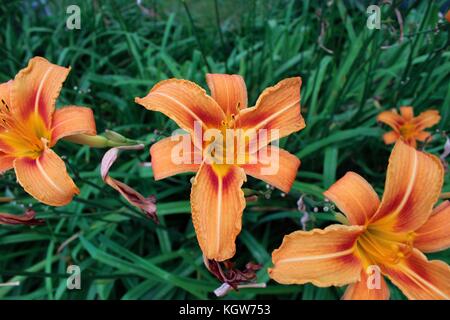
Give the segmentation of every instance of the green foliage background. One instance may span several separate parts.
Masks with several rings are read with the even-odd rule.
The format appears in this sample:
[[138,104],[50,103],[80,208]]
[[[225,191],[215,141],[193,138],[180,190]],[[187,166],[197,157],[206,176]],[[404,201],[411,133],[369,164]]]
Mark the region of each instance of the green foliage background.
[[[37,203],[17,185],[13,171],[0,176],[1,196],[15,196],[14,202],[0,204],[0,211],[21,213],[29,204],[47,224],[38,227],[16,226],[0,226],[0,282],[21,281],[20,287],[0,287],[0,299],[169,299],[214,298],[212,291],[220,285],[204,268],[190,217],[190,175],[181,175],[155,182],[150,168],[139,165],[149,160],[148,147],[155,141],[169,135],[177,126],[161,114],[147,111],[133,102],[135,96],[144,96],[157,81],[172,77],[189,79],[205,87],[205,72],[239,73],[246,79],[251,105],[263,89],[286,77],[300,75],[303,79],[302,94],[302,112],[306,120],[307,128],[282,140],[280,145],[301,158],[302,164],[291,192],[284,196],[277,190],[268,190],[265,184],[250,178],[245,187],[258,196],[258,200],[248,204],[243,216],[243,229],[237,240],[236,265],[242,268],[248,260],[260,263],[265,267],[258,273],[258,280],[269,284],[266,289],[247,289],[227,295],[231,299],[272,298],[289,299],[338,299],[345,288],[317,288],[311,285],[285,286],[269,281],[266,269],[271,263],[271,251],[280,245],[283,235],[302,228],[296,202],[303,195],[311,218],[307,228],[323,227],[337,221],[333,208],[327,210],[321,193],[348,170],[360,173],[382,193],[390,148],[381,141],[383,130],[374,117],[383,110],[411,104],[417,113],[432,108],[440,110],[442,119],[431,143],[426,146],[428,153],[441,154],[445,140],[442,131],[450,128],[450,81],[449,24],[438,17],[446,1],[394,1],[393,5],[382,5],[382,30],[369,30],[366,26],[368,1],[273,1],[253,0],[143,1],[141,9],[134,1],[3,1],[0,7],[0,81],[8,81],[34,56],[40,55],[55,63],[73,68],[57,103],[89,106],[94,109],[99,133],[108,128],[146,142],[146,150],[123,153],[113,168],[112,175],[133,186],[145,195],[156,194],[161,225],[157,226],[123,201],[114,190],[102,183],[99,172],[99,163],[105,150],[82,147],[65,142],[59,143],[56,149],[64,158],[81,192],[69,206],[54,209]],[[82,290],[67,291],[66,286],[67,264],[79,264],[82,269]],[[66,30],[66,7],[75,3],[81,7],[81,30]],[[403,18],[404,38],[400,41],[399,27],[394,8],[398,8]],[[429,257],[450,262],[450,254],[448,250]],[[392,287],[392,299],[403,299],[404,295]],[[443,191],[450,192],[450,179],[447,173]],[[68,239],[72,239],[61,251],[57,249]]]

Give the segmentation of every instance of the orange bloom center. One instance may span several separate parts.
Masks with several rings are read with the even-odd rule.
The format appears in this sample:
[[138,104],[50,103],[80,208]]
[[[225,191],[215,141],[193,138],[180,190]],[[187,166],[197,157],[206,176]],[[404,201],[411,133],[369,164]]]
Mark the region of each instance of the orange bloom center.
[[412,253],[413,247],[414,233],[410,232],[396,233],[391,231],[387,231],[377,226],[373,226],[369,225],[363,234],[357,239],[357,251],[362,260],[365,267],[369,265],[394,265],[398,263],[403,259],[407,257]]
[[248,163],[249,159],[249,144],[252,139],[252,135],[246,135],[245,131],[239,128],[239,120],[236,120],[236,116],[233,114],[227,117],[227,120],[223,120],[220,128],[217,128],[217,133],[219,134],[221,141],[220,141],[214,137],[204,144],[205,156],[210,158],[216,173],[226,173],[230,165],[236,165]]
[[4,103],[0,111],[0,138],[12,148],[8,153],[8,154],[15,157],[24,157],[37,158],[45,149],[51,138],[51,132],[46,127],[43,120],[39,115],[33,114],[25,121],[15,118],[11,112],[10,107],[5,104]]
[[415,136],[416,130],[415,125],[411,123],[406,123],[399,128],[401,136],[406,139],[412,138]]

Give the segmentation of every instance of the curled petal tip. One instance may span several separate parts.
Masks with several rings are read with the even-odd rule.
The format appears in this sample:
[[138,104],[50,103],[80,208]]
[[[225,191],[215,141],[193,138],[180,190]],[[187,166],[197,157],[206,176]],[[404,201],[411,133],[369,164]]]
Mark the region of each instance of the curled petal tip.
[[7,213],[0,213],[0,225],[2,224],[13,225],[20,225],[18,224],[27,225],[40,225],[44,224],[44,220],[42,219],[35,219],[36,213],[35,211],[31,209],[27,209],[22,215],[15,215]]
[[156,197],[152,195],[145,197],[135,190],[126,184],[115,179],[109,176],[109,171],[111,167],[117,159],[120,150],[140,150],[144,148],[144,145],[140,144],[136,145],[116,147],[111,149],[106,152],[102,160],[101,167],[101,175],[104,182],[116,190],[132,205],[142,210],[145,215],[156,223],[158,223],[158,219],[156,213],[157,210],[156,205]]

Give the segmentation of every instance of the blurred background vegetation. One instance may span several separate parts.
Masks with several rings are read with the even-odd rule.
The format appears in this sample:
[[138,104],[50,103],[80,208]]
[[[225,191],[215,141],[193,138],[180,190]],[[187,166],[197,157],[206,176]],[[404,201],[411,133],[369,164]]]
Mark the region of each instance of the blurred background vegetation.
[[[58,143],[57,151],[65,160],[82,193],[69,205],[58,209],[38,204],[17,185],[13,171],[0,176],[0,197],[14,197],[14,201],[0,204],[0,211],[20,213],[30,205],[46,223],[42,226],[0,226],[0,282],[21,281],[18,287],[0,287],[0,299],[167,299],[214,298],[212,291],[221,284],[204,268],[191,220],[189,199],[191,175],[181,175],[155,182],[150,168],[141,164],[149,161],[148,145],[170,134],[177,126],[161,114],[147,111],[134,103],[134,96],[144,96],[156,82],[172,77],[188,79],[205,86],[205,73],[239,73],[246,79],[251,106],[262,90],[286,77],[300,75],[303,79],[302,94],[302,112],[307,122],[307,128],[282,140],[280,145],[298,156],[303,162],[291,192],[287,196],[249,177],[246,192],[257,194],[257,201],[249,202],[243,216],[243,229],[237,240],[236,266],[241,268],[250,260],[265,266],[258,274],[258,282],[268,282],[267,289],[247,289],[228,294],[227,298],[338,299],[345,288],[317,288],[311,285],[283,286],[270,281],[265,270],[271,263],[271,251],[280,245],[283,235],[301,228],[302,213],[297,208],[298,198],[303,196],[309,217],[305,228],[324,227],[336,221],[334,209],[325,202],[321,193],[348,170],[358,172],[374,185],[380,194],[383,190],[387,161],[391,148],[382,142],[383,128],[374,120],[378,112],[403,105],[413,105],[416,113],[432,108],[440,111],[443,120],[434,129],[434,140],[426,146],[426,150],[437,155],[442,152],[450,122],[450,81],[449,24],[441,17],[449,5],[449,1],[389,1],[212,0],[130,1],[124,0],[98,1],[11,1],[0,4],[0,82],[10,80],[33,56],[40,55],[57,64],[73,67],[58,102],[59,106],[70,104],[89,106],[94,109],[99,133],[110,128],[128,137],[146,141],[146,150],[124,152],[113,168],[112,175],[123,180],[145,195],[156,194],[161,225],[157,225],[124,202],[113,189],[103,184],[99,172],[99,163],[105,150],[82,147],[65,142]],[[82,270],[82,290],[66,290],[66,269],[69,264],[78,264]],[[66,29],[66,7],[75,3],[81,7],[81,30]],[[371,4],[381,5],[381,30],[368,30],[366,7]],[[450,254],[448,250],[431,256],[450,263]],[[404,299],[403,295],[392,286],[391,298]],[[450,192],[450,179],[447,173],[443,191]]]

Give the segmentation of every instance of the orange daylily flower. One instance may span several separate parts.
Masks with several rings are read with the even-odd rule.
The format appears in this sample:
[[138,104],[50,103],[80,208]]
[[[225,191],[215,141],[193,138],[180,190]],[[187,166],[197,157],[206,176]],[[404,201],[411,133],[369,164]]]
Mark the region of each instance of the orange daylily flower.
[[383,135],[384,142],[387,144],[392,144],[401,138],[407,144],[415,148],[417,140],[422,142],[431,139],[431,134],[423,130],[433,126],[439,122],[441,118],[437,110],[429,110],[421,113],[416,117],[414,117],[413,108],[409,106],[402,106],[400,109],[400,116],[396,110],[382,112],[378,115],[377,120],[386,124],[391,127],[393,131],[388,132]]
[[20,71],[13,80],[0,84],[0,173],[13,168],[20,184],[28,193],[41,202],[49,205],[60,206],[69,203],[74,195],[80,192],[68,174],[64,162],[51,148],[62,138],[78,134],[96,135],[96,128],[92,110],[86,107],[68,106],[55,110],[55,102],[60,92],[63,83],[71,69],[52,64],[42,57],[35,57],[30,60],[28,66]]
[[410,299],[450,299],[450,268],[446,263],[437,260],[429,261],[422,252],[433,252],[443,250],[450,247],[450,202],[446,201],[433,210],[433,206],[438,200],[443,182],[444,171],[441,163],[437,157],[417,150],[400,141],[395,145],[389,160],[385,189],[381,203],[377,194],[368,182],[356,173],[349,172],[328,189],[324,194],[328,198],[345,214],[349,225],[332,225],[322,230],[298,231],[285,236],[281,247],[273,252],[272,256],[274,267],[268,271],[272,279],[284,284],[303,284],[309,282],[321,287],[349,285],[344,293],[343,299],[389,299],[389,289],[381,276],[379,288],[370,288],[367,281],[373,274],[368,267],[377,266],[383,275],[387,277]]
[[445,18],[450,24],[450,10],[448,10],[445,16]]
[[[263,91],[254,107],[247,108],[247,92],[245,82],[240,75],[207,74],[206,79],[211,92],[211,97],[202,88],[190,81],[173,79],[162,81],[155,85],[145,98],[136,98],[135,101],[150,110],[161,112],[172,119],[183,129],[189,133],[194,141],[191,148],[193,154],[206,149],[208,145],[196,143],[194,123],[200,123],[203,129],[232,130],[256,131],[260,129],[279,129],[279,139],[304,128],[305,124],[300,112],[300,96],[301,78],[297,77],[286,79]],[[204,160],[200,163],[174,164],[171,158],[171,152],[177,143],[169,137],[154,144],[150,149],[154,178],[158,180],[183,172],[197,172],[192,186],[191,197],[192,218],[199,244],[205,256],[209,259],[219,261],[227,260],[235,254],[235,240],[241,229],[242,212],[246,204],[241,186],[246,180],[246,174],[262,180],[286,192],[290,190],[300,163],[297,157],[273,145],[269,145],[270,139],[263,145],[259,145],[260,150],[265,150],[269,153],[279,151],[279,169],[276,175],[263,175],[261,169],[266,165],[260,161],[254,164],[220,164],[216,162],[209,163]],[[234,159],[249,156],[234,152]]]

